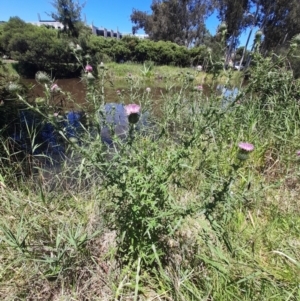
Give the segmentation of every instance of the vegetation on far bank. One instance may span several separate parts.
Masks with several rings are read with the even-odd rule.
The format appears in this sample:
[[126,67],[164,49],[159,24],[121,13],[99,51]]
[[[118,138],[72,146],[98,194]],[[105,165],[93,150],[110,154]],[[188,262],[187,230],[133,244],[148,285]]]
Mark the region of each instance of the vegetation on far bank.
[[[70,52],[70,40],[75,44],[81,45],[79,50],[84,60],[95,66],[101,62],[107,63],[112,62],[130,62],[142,64],[147,63],[153,64],[158,66],[163,65],[167,65],[183,67],[194,67],[201,65],[205,71],[212,74],[224,68],[226,64],[226,58],[224,58],[224,40],[219,38],[208,43],[197,47],[189,48],[184,47],[171,42],[145,40],[141,40],[135,37],[125,36],[120,40],[100,37],[91,34],[90,29],[83,26],[78,38],[68,38],[54,29],[43,27],[39,27],[26,23],[18,18],[11,18],[8,23],[0,25],[0,52],[5,55],[19,62],[13,66],[21,76],[33,78],[36,72],[40,70],[50,73],[56,78],[71,77],[76,77],[80,76],[81,68],[78,62]],[[288,57],[296,77],[299,73],[299,56],[297,50],[293,54]],[[243,55],[243,46],[236,51],[235,60],[239,61],[243,58],[242,62],[244,65],[250,57],[250,53],[247,50]]]

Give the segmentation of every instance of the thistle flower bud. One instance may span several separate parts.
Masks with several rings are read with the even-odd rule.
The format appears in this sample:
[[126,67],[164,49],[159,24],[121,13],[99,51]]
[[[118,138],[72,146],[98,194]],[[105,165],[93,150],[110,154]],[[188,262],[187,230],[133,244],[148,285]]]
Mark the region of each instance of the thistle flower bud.
[[75,52],[78,53],[82,52],[82,48],[78,43],[74,49]]
[[72,42],[70,42],[68,46],[69,46],[69,48],[73,50],[75,48],[75,44]]
[[188,75],[187,78],[189,82],[190,80],[190,82],[194,81],[195,77],[192,75]]
[[298,45],[300,45],[300,34],[295,35],[292,39],[292,43],[294,43]]
[[255,34],[255,38],[258,39],[262,37],[263,33],[261,30],[258,30]]
[[38,105],[42,105],[46,102],[45,98],[41,97],[37,97],[36,99],[35,97],[35,103]]
[[19,91],[20,87],[17,83],[11,83],[13,82],[9,83],[9,84],[7,88],[9,92],[14,93]]
[[40,71],[38,71],[35,76],[36,81],[41,84],[49,84],[51,82],[51,78],[44,72]]
[[88,72],[86,76],[86,78],[88,81],[89,82],[94,82],[95,78],[92,73]]
[[75,137],[70,137],[69,140],[71,143],[77,143],[78,141],[79,140]]
[[219,30],[222,31],[227,29],[227,25],[226,22],[222,22],[219,27]]

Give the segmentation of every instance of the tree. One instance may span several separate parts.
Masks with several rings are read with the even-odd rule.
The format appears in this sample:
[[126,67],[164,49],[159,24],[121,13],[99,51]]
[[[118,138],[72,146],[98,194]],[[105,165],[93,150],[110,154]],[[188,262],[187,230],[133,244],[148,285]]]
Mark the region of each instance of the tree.
[[58,22],[61,22],[63,25],[63,32],[65,32],[70,36],[78,38],[79,34],[79,30],[77,26],[77,24],[81,22],[81,12],[85,4],[86,3],[80,4],[79,0],[76,1],[72,0],[54,0],[51,4],[55,9],[56,11],[50,14],[53,19]]
[[[22,20],[18,17],[10,17],[9,21],[1,25],[0,46],[1,51],[7,55],[11,56],[9,45],[11,40],[14,36],[18,34],[21,36],[27,31],[30,26],[30,29],[33,25],[27,23]],[[21,45],[23,43],[20,43],[20,47]]]
[[205,20],[212,12],[214,7],[212,1],[204,0],[153,0],[151,6],[152,14],[150,14],[134,9],[131,15],[131,20],[134,24],[133,29],[133,33],[135,33],[140,29],[144,29],[145,33],[149,35],[149,38],[155,41],[161,40],[174,42],[180,45],[188,46],[201,44],[209,34],[205,26]]
[[300,33],[300,0],[288,0],[290,1],[282,0],[257,0],[257,1],[261,8],[260,12],[259,25],[262,29],[264,34],[264,38],[262,46],[265,50],[273,49],[281,45],[287,44],[296,34]]
[[252,28],[259,27],[263,31],[264,35],[262,46],[263,50],[270,50],[287,43],[291,40],[291,38],[300,32],[300,19],[299,15],[300,11],[300,0],[292,0],[288,1],[284,0],[217,0],[217,6],[219,18],[221,21],[225,21],[227,25],[227,30],[226,39],[228,44],[234,48],[238,45],[240,33],[251,25]]
[[238,45],[239,41],[238,39],[243,29],[245,29],[249,24],[250,20],[249,16],[250,4],[250,0],[217,0],[219,13],[218,14],[220,20],[226,23],[227,27],[226,40],[233,46],[230,48],[234,48]]

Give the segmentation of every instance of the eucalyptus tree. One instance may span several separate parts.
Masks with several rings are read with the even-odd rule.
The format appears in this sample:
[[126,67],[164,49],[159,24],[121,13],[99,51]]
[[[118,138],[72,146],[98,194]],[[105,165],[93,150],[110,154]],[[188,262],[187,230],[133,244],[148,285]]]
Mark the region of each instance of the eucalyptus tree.
[[261,27],[264,34],[263,44],[262,45],[263,49],[268,50],[274,49],[279,46],[286,45],[295,35],[300,33],[300,0],[256,0],[256,1],[260,7],[260,11],[259,26]]
[[246,29],[256,27],[261,29],[264,35],[263,39],[262,48],[265,50],[271,50],[278,46],[285,44],[291,40],[291,38],[300,32],[300,0],[234,0],[216,0],[219,19],[227,23],[227,32],[226,36],[228,44],[233,45],[234,49],[238,44],[240,34]]
[[228,46],[228,51],[230,52],[238,46],[239,42],[239,38],[243,30],[247,28],[253,20],[252,20],[250,12],[251,0],[217,0],[217,4],[218,16],[221,21],[225,23],[227,27],[226,30],[226,39]]
[[180,45],[184,45],[188,47],[192,45],[200,45],[209,35],[205,25],[205,20],[214,11],[214,0],[153,0],[150,7],[152,11],[152,14],[135,9],[134,8],[131,16],[131,20],[134,24],[132,29],[135,34],[139,29],[143,29],[150,39],[157,41],[159,40],[175,42]]

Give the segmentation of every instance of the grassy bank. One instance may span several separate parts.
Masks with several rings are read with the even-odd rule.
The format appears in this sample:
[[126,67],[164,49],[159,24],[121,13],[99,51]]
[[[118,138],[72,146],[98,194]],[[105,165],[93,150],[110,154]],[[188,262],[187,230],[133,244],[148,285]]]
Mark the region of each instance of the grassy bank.
[[[129,125],[126,142],[114,137],[114,147],[107,147],[101,141],[97,125],[106,125],[97,112],[88,115],[77,140],[70,139],[52,116],[55,111],[48,100],[52,94],[45,93],[45,103],[33,105],[31,109],[45,117],[65,138],[67,160],[60,166],[41,166],[41,157],[26,153],[20,158],[10,147],[10,141],[2,139],[0,183],[1,196],[0,249],[0,300],[250,300],[298,300],[300,296],[299,280],[300,266],[299,170],[300,122],[300,84],[293,79],[289,70],[257,56],[248,85],[241,88],[236,99],[225,99],[212,89],[209,96],[194,87],[203,74],[191,74],[191,70],[183,70],[178,77],[178,70],[170,67],[153,67],[148,79],[152,81],[156,74],[169,74],[163,80],[167,89],[159,103],[151,91],[137,93],[132,87],[141,83],[139,76],[142,66],[109,64],[108,70],[99,68],[99,81],[86,78],[87,98],[91,105],[101,109],[105,102],[105,87],[113,77],[126,77],[129,92],[119,98],[121,102],[141,104],[141,114],[150,113],[150,126],[146,132],[136,132],[133,125]],[[230,83],[232,73],[224,73],[221,80]],[[32,144],[35,136],[34,128],[29,130]]]
[[[111,75],[116,79],[127,77],[129,73],[136,77],[140,77],[142,79],[148,79],[150,80],[157,79],[161,80],[166,79],[173,79],[177,77],[182,74],[190,74],[194,76],[197,83],[206,84],[211,84],[215,81],[221,84],[228,83],[228,72],[221,71],[217,78],[213,78],[213,75],[205,72],[197,72],[196,68],[183,68],[172,66],[156,66],[150,62],[143,65],[142,64],[128,63],[121,64],[115,63],[108,63],[107,66],[111,71]],[[230,78],[230,84],[235,85],[239,83],[242,77],[242,73],[238,71],[232,71]]]

